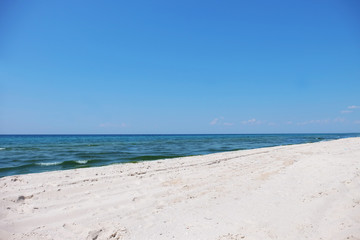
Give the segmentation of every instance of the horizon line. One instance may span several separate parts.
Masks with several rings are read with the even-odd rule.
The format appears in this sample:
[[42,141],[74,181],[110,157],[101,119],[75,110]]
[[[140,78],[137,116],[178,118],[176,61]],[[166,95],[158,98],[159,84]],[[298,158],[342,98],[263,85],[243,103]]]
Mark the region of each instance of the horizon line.
[[144,136],[145,135],[265,135],[294,134],[360,134],[360,132],[290,132],[282,133],[277,132],[273,133],[0,133],[0,136],[7,136],[12,135],[24,136],[28,135],[29,136],[33,135],[44,136],[48,135],[69,136],[77,136],[84,135],[82,136],[97,135],[125,135],[123,136],[130,135],[134,135],[132,136],[140,135]]

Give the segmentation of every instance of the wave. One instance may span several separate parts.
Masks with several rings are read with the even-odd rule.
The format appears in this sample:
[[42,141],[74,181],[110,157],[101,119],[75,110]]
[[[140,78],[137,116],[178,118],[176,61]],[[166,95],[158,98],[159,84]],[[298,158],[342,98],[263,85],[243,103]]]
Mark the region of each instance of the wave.
[[0,150],[5,150],[7,148],[0,148]]
[[35,165],[44,166],[53,166],[62,164],[64,162],[46,162],[44,163],[35,163]]
[[80,165],[78,164],[82,165],[86,164],[91,160],[79,160],[75,161],[71,161],[55,162],[45,162],[35,163],[35,165],[42,166],[49,166],[64,165],[64,166],[71,165]]
[[88,160],[77,160],[79,161],[74,161],[79,164],[84,164],[88,163]]
[[103,161],[95,160],[79,160],[75,161],[71,161],[45,162],[39,162],[27,164],[25,164],[17,166],[12,166],[0,168],[0,178],[10,174],[2,174],[9,172],[14,174],[18,174],[34,172],[39,172],[51,170],[70,169],[86,167],[88,167],[92,165]]
[[0,168],[0,178],[7,176],[20,174],[33,173],[37,173],[46,171],[57,170],[61,170],[91,167],[91,164],[88,164],[88,160],[85,164],[85,161],[65,161],[63,162],[48,162],[36,163],[26,164],[18,166],[12,166]]

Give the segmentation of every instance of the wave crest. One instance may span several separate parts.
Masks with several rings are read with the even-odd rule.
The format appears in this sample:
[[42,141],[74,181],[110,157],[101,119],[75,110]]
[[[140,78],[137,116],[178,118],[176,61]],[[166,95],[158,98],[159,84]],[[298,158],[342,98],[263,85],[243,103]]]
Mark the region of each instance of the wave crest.
[[46,162],[42,163],[35,163],[36,165],[43,166],[50,166],[59,165],[63,163],[64,162]]
[[79,161],[74,161],[79,164],[84,164],[88,163],[88,160],[77,160]]
[[90,161],[88,160],[78,160],[76,161],[71,161],[55,162],[45,162],[35,163],[35,165],[42,166],[48,166],[65,165],[71,165],[86,164]]

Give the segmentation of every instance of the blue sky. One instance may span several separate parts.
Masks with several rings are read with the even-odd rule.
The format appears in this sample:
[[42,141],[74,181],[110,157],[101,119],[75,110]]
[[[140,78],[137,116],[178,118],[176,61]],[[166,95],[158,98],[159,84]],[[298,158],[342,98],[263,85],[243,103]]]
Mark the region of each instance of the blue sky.
[[360,4],[357,0],[295,1],[281,0],[267,1],[51,1],[23,1],[3,0],[0,5],[0,133],[6,134],[95,133],[137,134],[146,133],[294,133],[317,132],[360,132],[360,14]]

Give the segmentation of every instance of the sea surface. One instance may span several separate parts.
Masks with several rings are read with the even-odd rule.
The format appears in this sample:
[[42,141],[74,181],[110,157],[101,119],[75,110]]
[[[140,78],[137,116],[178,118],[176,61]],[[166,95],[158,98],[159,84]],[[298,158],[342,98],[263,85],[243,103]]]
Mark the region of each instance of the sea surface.
[[249,149],[274,146],[316,142],[342,138],[360,136],[360,134],[267,134],[263,135],[255,134],[248,135],[241,134],[237,135],[0,135],[0,177],[22,174],[59,170],[101,166],[121,163],[145,161],[173,158],[186,156],[207,154],[219,152]]

